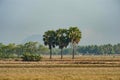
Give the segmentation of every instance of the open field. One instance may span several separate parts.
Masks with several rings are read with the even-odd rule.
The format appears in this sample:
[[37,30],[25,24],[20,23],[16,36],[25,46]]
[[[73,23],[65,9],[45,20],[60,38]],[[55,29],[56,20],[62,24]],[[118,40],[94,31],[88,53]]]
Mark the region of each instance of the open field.
[[47,59],[48,58],[43,58],[42,61],[36,62],[31,62],[13,61],[0,61],[0,80],[120,80],[120,56],[114,56],[116,57],[110,56],[80,56],[73,60],[72,60],[69,58],[65,58],[62,60],[61,61],[58,57],[57,59],[56,57],[51,60]]
[[111,68],[86,68],[82,67],[84,68],[0,68],[0,80],[120,80],[120,68],[116,67],[118,68],[109,67]]

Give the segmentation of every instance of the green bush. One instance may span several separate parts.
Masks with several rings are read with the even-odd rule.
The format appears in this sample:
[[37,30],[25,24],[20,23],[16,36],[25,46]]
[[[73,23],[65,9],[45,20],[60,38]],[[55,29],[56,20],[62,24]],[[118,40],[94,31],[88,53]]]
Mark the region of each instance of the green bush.
[[40,61],[41,60],[41,56],[37,54],[24,53],[22,57],[23,61]]

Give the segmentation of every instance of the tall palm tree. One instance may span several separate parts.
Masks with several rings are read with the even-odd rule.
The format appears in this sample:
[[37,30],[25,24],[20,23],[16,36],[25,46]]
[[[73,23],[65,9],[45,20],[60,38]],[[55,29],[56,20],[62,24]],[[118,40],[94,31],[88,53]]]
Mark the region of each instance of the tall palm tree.
[[63,57],[63,48],[68,46],[69,42],[68,31],[67,29],[58,29],[56,32],[56,45],[58,45],[61,50],[61,60]]
[[72,59],[74,59],[75,49],[76,46],[79,42],[81,38],[81,32],[78,27],[70,27],[69,30],[69,38],[73,48]]
[[50,52],[50,60],[52,57],[52,48],[56,47],[55,46],[56,40],[56,32],[53,30],[49,30],[45,32],[43,36],[43,38],[44,44],[49,46]]

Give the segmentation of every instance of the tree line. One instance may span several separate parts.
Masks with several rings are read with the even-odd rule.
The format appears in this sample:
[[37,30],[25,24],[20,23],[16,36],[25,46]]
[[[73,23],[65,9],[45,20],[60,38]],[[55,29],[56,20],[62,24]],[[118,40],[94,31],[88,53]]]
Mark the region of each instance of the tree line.
[[[40,44],[41,43],[35,42],[28,42],[24,44],[17,44],[11,43],[7,45],[6,45],[2,43],[0,43],[0,56],[1,60],[3,58],[21,58],[24,53],[36,54],[43,55],[47,55],[51,54],[49,52],[49,48],[45,46]],[[114,45],[110,44],[100,45],[96,45],[80,46],[78,45],[75,49],[75,54],[78,55],[109,55],[120,54],[120,43]],[[65,48],[63,51],[63,55],[70,55],[72,52],[71,47],[67,47],[69,48]],[[61,51],[57,48],[54,48],[53,53],[53,55],[61,55]]]
[[109,44],[101,45],[97,46],[99,45],[92,45],[84,46],[80,46],[77,48],[77,52],[83,54],[83,55],[88,54],[100,55],[104,55],[115,54],[120,54],[120,43],[113,45]]
[[2,43],[0,43],[0,58],[19,58],[23,56],[21,55],[27,54],[25,53],[36,54],[41,54],[45,53],[43,54],[48,54],[48,50],[50,50],[46,47],[37,42],[28,42],[23,44],[18,44],[16,45],[15,43],[11,43],[7,45],[6,45]]

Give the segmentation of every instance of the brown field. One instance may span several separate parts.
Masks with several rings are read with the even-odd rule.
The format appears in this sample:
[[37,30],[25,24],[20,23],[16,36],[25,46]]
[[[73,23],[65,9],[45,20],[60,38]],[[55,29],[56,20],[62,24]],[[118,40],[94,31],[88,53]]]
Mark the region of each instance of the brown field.
[[52,58],[54,59],[50,60],[46,57],[41,60],[42,61],[36,62],[27,62],[19,61],[7,60],[5,61],[1,60],[0,63],[0,80],[120,80],[120,56],[80,56],[73,60],[69,57],[64,57],[64,59],[63,60],[59,59],[61,57],[54,57]]

